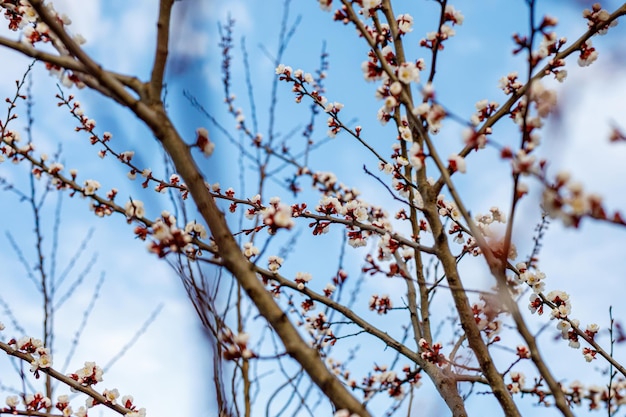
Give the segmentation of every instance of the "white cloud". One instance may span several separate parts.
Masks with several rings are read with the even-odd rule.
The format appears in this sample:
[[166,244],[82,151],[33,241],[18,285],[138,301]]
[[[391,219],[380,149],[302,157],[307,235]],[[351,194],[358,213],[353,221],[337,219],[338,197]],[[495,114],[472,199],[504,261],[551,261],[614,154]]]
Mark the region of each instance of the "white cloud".
[[226,22],[229,16],[235,20],[237,27],[238,33],[244,35],[248,33],[253,33],[255,30],[255,23],[256,19],[250,13],[252,6],[248,3],[240,1],[222,2],[215,14],[220,24]]
[[81,34],[87,39],[95,40],[101,32],[99,30],[101,26],[97,23],[102,20],[101,5],[101,0],[78,1],[70,0],[54,0],[53,4],[57,13],[65,14],[72,20],[72,24],[67,28],[74,34]]
[[622,193],[616,193],[623,181],[623,176],[616,173],[623,172],[626,155],[626,143],[610,143],[609,134],[613,125],[626,129],[626,118],[623,111],[626,107],[626,99],[623,94],[626,89],[626,71],[613,67],[610,63],[601,61],[587,70],[577,71],[567,80],[559,99],[561,103],[563,116],[542,134],[546,154],[552,161],[551,171],[554,175],[559,170],[566,170],[572,173],[572,179],[583,183],[588,192],[597,192],[605,196],[613,205],[626,205],[626,196]]

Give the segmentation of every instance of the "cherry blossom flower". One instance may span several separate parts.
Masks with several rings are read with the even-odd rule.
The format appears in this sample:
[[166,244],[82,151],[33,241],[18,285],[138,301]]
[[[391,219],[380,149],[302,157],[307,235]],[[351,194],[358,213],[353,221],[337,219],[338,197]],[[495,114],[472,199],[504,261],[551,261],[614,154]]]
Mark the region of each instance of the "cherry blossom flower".
[[52,365],[52,359],[50,355],[49,354],[47,348],[43,351],[47,353],[40,353],[39,356],[35,358],[31,364],[31,372],[35,372],[39,369],[43,369],[50,368]]
[[347,219],[353,219],[361,223],[363,223],[368,220],[369,215],[368,213],[367,206],[362,202],[358,200],[349,200],[342,209],[342,214],[345,214]]
[[552,318],[566,318],[571,312],[571,303],[569,300],[569,295],[563,291],[556,290],[549,292],[545,297],[554,304],[555,304],[555,308],[552,309]]
[[284,261],[284,259],[280,257],[273,255],[272,255],[268,257],[268,269],[272,272],[276,273],[278,270],[282,265]]
[[56,408],[62,410],[67,406],[70,401],[70,399],[68,395],[60,395],[57,397],[57,401]]
[[510,375],[511,383],[507,385],[508,390],[513,394],[519,393],[524,387],[525,381],[525,376],[522,372],[511,371]]
[[259,254],[259,249],[256,247],[250,242],[246,242],[245,244],[244,242],[244,256],[249,259]]
[[380,6],[382,2],[382,0],[362,0],[361,2],[364,10],[370,10],[376,8]]
[[409,158],[409,162],[414,169],[420,170],[424,164],[425,156],[422,150],[420,145],[416,142],[414,142],[409,150],[408,154]]
[[24,404],[27,410],[37,411],[40,410],[45,409],[51,406],[51,400],[40,392],[33,394],[29,394],[25,396],[24,400]]
[[462,25],[464,18],[463,14],[459,11],[455,9],[453,5],[449,4],[447,4],[445,10],[445,15],[444,17],[446,21],[449,21],[453,23],[453,24]]
[[323,289],[324,295],[327,297],[331,297],[332,293],[336,290],[336,286],[331,283],[327,283],[325,287]]
[[592,339],[594,339],[595,335],[599,332],[600,329],[598,325],[594,323],[592,324],[587,325],[585,332],[585,334],[591,338]]
[[103,395],[107,400],[109,402],[112,404],[116,404],[117,397],[118,399],[120,395],[120,394],[118,389],[116,388],[111,390],[106,389],[103,391]]
[[53,175],[58,173],[62,171],[64,168],[63,164],[56,162],[55,163],[51,163],[48,168],[48,172]]
[[517,353],[517,356],[521,359],[530,359],[531,355],[530,351],[529,350],[526,346],[520,345],[518,345],[516,349]]
[[215,148],[215,143],[211,141],[210,142],[208,130],[205,128],[198,128],[196,131],[197,136],[196,139],[196,146],[202,151],[205,156],[211,156]]
[[398,101],[395,97],[391,96],[386,96],[388,97],[385,97],[383,109],[387,112],[393,112],[398,105]]
[[324,111],[327,113],[335,114],[335,115],[340,112],[340,110],[345,106],[341,103],[337,102],[332,102],[334,103],[329,103],[325,106]]
[[[535,80],[531,85],[530,94],[530,99],[535,102],[538,115],[543,118],[547,117],[557,106],[557,96],[555,91],[547,89],[544,86],[539,80]],[[539,123],[538,127],[540,127],[540,121],[536,121]]]
[[398,15],[396,19],[398,27],[400,34],[405,34],[411,32],[413,29],[413,19],[411,15],[407,14],[400,14],[402,15]]
[[312,275],[309,273],[297,272],[294,281],[297,285],[298,290],[303,290],[306,284],[307,283],[312,279]]
[[453,36],[457,33],[456,32],[451,26],[446,25],[442,25],[440,29],[440,34],[438,34],[442,40],[448,39],[448,38]]
[[361,231],[349,231],[348,234],[348,244],[352,247],[354,248],[363,247],[367,245],[366,235]]
[[34,353],[38,349],[43,347],[43,342],[39,339],[32,338],[32,337],[25,336],[15,341],[16,349],[29,353]]
[[582,14],[584,18],[588,20],[588,27],[592,28],[597,25],[601,29],[597,32],[600,36],[606,34],[609,28],[617,25],[619,20],[613,20],[610,24],[605,23],[610,19],[610,13],[606,9],[602,9],[601,5],[598,3],[592,4],[592,9],[585,9]]
[[320,8],[325,11],[330,11],[331,9],[332,4],[332,0],[319,0]]
[[295,223],[292,217],[291,208],[285,204],[281,203],[277,203],[265,208],[262,212],[264,224],[268,226],[268,232],[273,235],[278,229],[282,228],[289,229],[293,227]]
[[285,75],[289,77],[291,77],[293,70],[290,66],[286,66],[283,64],[279,64],[276,69],[275,72],[277,75]]
[[398,79],[403,83],[406,84],[413,82],[419,83],[420,79],[419,68],[418,70],[417,66],[413,63],[406,62],[401,64],[397,70]]
[[439,343],[436,343],[431,346],[424,338],[421,338],[418,344],[421,350],[420,355],[423,359],[427,361],[435,364],[439,366],[443,365],[446,361],[444,356],[440,352],[443,346]]
[[96,365],[95,362],[85,362],[84,367],[78,370],[75,373],[67,375],[71,378],[78,382],[79,384],[87,386],[93,385],[103,380],[102,376],[103,372],[101,368]]
[[587,362],[590,362],[596,359],[596,354],[597,356],[598,351],[588,348],[585,347],[582,352],[584,357]]
[[375,310],[379,315],[386,314],[393,306],[388,294],[387,296],[386,294],[381,296],[375,294],[370,297],[369,306],[370,310]]
[[128,218],[132,218],[134,217],[139,218],[144,217],[145,213],[144,204],[141,200],[130,200],[125,205],[125,213]]
[[545,274],[538,270],[534,272],[527,270],[519,275],[519,281],[524,282],[530,286],[535,294],[538,294],[544,290],[545,284],[544,280],[545,278]]
[[119,154],[118,159],[123,162],[128,163],[131,161],[134,156],[135,151],[126,151]]
[[20,398],[17,396],[7,396],[6,400],[5,401],[6,405],[12,410],[15,410],[17,406],[18,406],[20,402]]
[[581,45],[580,54],[578,61],[579,66],[584,67],[591,65],[595,61],[597,60],[598,54],[597,50],[593,48],[591,39],[588,39],[585,43]]
[[91,180],[86,180],[84,183],[84,187],[83,192],[85,196],[87,196],[94,195],[101,185],[98,181],[89,179]]
[[402,92],[402,88],[403,88],[401,83],[397,81],[394,81],[389,87],[389,91],[392,95],[397,96]]
[[201,239],[206,239],[208,235],[207,232],[205,228],[202,224],[198,223],[195,221],[190,221],[185,227],[185,232],[190,235],[194,237],[197,237]]
[[466,164],[465,159],[461,156],[457,154],[456,154],[449,156],[448,161],[450,170],[453,172],[457,171],[462,173],[466,173]]

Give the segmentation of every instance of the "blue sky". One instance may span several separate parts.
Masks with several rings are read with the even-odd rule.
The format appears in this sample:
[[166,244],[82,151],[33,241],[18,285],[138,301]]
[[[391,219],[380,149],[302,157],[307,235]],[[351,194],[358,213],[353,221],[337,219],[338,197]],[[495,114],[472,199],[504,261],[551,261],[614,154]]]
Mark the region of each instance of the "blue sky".
[[[198,323],[177,279],[165,262],[158,262],[132,234],[132,229],[121,217],[97,219],[87,210],[88,202],[65,198],[59,264],[64,266],[90,227],[96,229],[86,254],[99,253],[89,278],[59,316],[58,352],[67,347],[101,271],[107,275],[93,318],[68,370],[80,367],[85,359],[105,363],[122,347],[161,302],[165,307],[145,334],[105,376],[103,387],[117,387],[123,394],[132,393],[139,405],[147,407],[149,416],[194,415],[207,392],[208,370]],[[192,140],[196,127],[208,126],[217,145],[214,156],[202,166],[209,182],[240,188],[236,174],[237,152],[183,97],[183,90],[192,91],[232,133],[236,124],[223,107],[217,25],[229,12],[236,20],[232,86],[245,113],[249,115],[239,38],[246,37],[261,132],[267,134],[266,118],[274,66],[259,47],[259,43],[274,54],[283,1],[211,1],[185,0],[180,3],[171,47],[174,60],[167,77],[169,109],[182,134]],[[559,89],[563,118],[541,132],[545,145],[540,152],[551,159],[554,171],[567,168],[589,189],[604,195],[609,207],[626,207],[625,188],[622,175],[625,149],[606,143],[610,121],[626,126],[624,115],[626,80],[623,52],[616,48],[624,35],[623,23],[609,37],[593,39],[600,52],[600,60],[589,68],[579,70],[574,61],[568,62],[569,78]],[[444,50],[435,84],[439,98],[458,114],[467,117],[474,111],[474,103],[482,98],[505,102],[497,86],[498,79],[512,70],[524,71],[520,59],[512,56],[511,33],[527,28],[524,1],[465,1],[453,2],[466,18]],[[624,317],[620,294],[622,283],[624,231],[584,221],[582,231],[565,230],[555,221],[546,237],[540,268],[546,272],[548,289],[563,289],[572,295],[575,316],[585,323],[596,322],[605,328],[611,303],[616,317]],[[396,133],[379,125],[374,116],[381,104],[374,99],[375,85],[364,82],[359,68],[368,49],[354,36],[354,29],[331,21],[331,15],[321,11],[315,0],[292,2],[291,22],[299,15],[303,17],[282,62],[309,72],[317,68],[322,42],[326,40],[330,63],[326,87],[329,100],[342,102],[344,119],[364,126],[364,134],[385,155]],[[56,0],[55,7],[72,17],[72,29],[88,39],[86,49],[108,68],[146,78],[150,67],[156,9],[153,1],[143,0],[117,6],[115,2]],[[39,150],[51,153],[62,143],[65,166],[79,169],[79,179],[97,178],[105,189],[116,186],[124,200],[128,196],[146,201],[149,217],[156,217],[170,202],[128,181],[116,161],[100,160],[85,136],[73,132],[74,123],[67,112],[55,106],[56,83],[40,67],[34,71],[35,111],[35,138]],[[118,150],[134,149],[140,164],[161,170],[161,153],[151,135],[129,113],[91,92],[73,90],[89,115],[97,119],[99,132],[111,131]],[[310,163],[318,170],[335,171],[341,180],[360,189],[367,201],[383,203],[384,191],[361,171],[364,163],[372,169],[377,161],[341,134],[314,156]],[[494,205],[507,206],[509,183],[500,180],[506,169],[493,152],[467,160],[469,173],[458,179],[462,194],[475,212],[484,212]],[[37,334],[40,320],[39,310],[31,308],[34,290],[22,281],[23,271],[2,241],[2,295],[26,329]],[[288,275],[303,269],[320,277],[330,277],[337,268],[338,233],[313,240],[303,223],[299,246],[307,250],[291,256],[283,271]],[[592,364],[586,367],[580,352],[551,341],[553,323],[541,339],[547,356],[558,358],[549,365],[569,382],[577,378],[605,383]],[[561,18],[557,33],[572,39],[585,28],[580,5],[569,2],[540,0],[540,10]],[[0,208],[8,219],[3,229],[19,236],[27,254],[32,246],[31,219],[23,204],[5,195],[0,201]],[[287,85],[279,84],[277,131],[284,133],[305,123],[309,103],[295,104]],[[436,8],[434,2],[397,1],[396,12],[410,12],[415,18],[414,45],[429,31]],[[527,253],[530,235],[539,218],[533,194],[523,206],[516,230],[521,254]],[[3,49],[0,54],[5,80],[19,79],[29,61]],[[486,289],[493,284],[481,262],[469,262],[466,270],[474,286]],[[450,121],[438,138],[448,150],[460,148],[460,128]],[[0,164],[0,175],[22,185],[26,167]],[[416,392],[427,410],[441,410],[441,404],[427,397],[427,381],[423,393]],[[360,258],[350,251],[343,266],[356,274],[360,267]],[[467,402],[470,410],[477,412],[489,401],[482,395]],[[395,282],[384,282],[385,290],[400,300],[402,287]],[[369,300],[369,291],[381,292],[380,283],[368,281],[362,297]],[[516,134],[510,126],[497,132],[503,142]],[[531,328],[539,329],[548,319],[530,317]],[[589,373],[572,375],[568,370],[570,362]],[[11,95],[12,82],[1,83],[0,94]],[[369,357],[380,353],[371,349],[359,365],[370,367]],[[315,137],[322,140],[325,130],[322,118]],[[46,228],[51,229],[51,208],[46,208]],[[416,58],[425,55],[418,47],[409,48]],[[249,197],[255,193],[250,182],[243,193]],[[201,408],[200,415],[213,416],[211,409]],[[78,263],[88,265],[90,256],[84,255]],[[318,201],[309,193],[309,207]],[[269,250],[278,252],[280,239]],[[2,358],[0,371],[10,365]],[[614,1],[605,3],[606,8],[619,4]],[[284,202],[295,203],[285,194]]]

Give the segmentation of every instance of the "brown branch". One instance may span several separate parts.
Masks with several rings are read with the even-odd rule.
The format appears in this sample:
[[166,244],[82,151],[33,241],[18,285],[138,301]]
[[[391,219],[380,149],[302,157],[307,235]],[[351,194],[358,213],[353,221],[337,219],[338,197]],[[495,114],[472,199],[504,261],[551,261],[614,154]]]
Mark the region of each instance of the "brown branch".
[[[494,254],[471,217],[453,183],[449,172],[439,156],[430,138],[425,137],[431,156],[442,176],[444,183],[448,189],[458,209],[481,249],[492,274],[496,279],[500,293],[513,315],[518,331],[528,345],[531,352],[531,357],[537,368],[553,393],[558,407],[565,416],[572,416],[560,386],[548,369],[540,354],[534,338],[528,329],[520,313],[517,305],[512,299],[508,290],[505,273],[505,265]],[[479,334],[480,342],[468,334],[468,341],[474,350],[473,343],[481,350],[480,354],[475,351],[489,381],[496,396],[504,407],[504,403],[515,405],[515,415],[520,415],[510,394],[505,386],[501,375],[496,371],[485,344]],[[452,292],[456,302],[458,297],[461,304],[457,304],[462,324],[466,312],[461,313],[460,308],[464,308],[467,297],[458,292]],[[441,258],[445,271],[447,263],[451,273],[457,276],[456,263]],[[438,242],[431,219],[441,224],[437,213],[436,216],[430,216],[429,221],[437,242]],[[450,251],[447,243],[436,247],[436,249]],[[450,273],[446,272],[447,281],[452,285]],[[409,118],[417,118],[410,111]],[[514,412],[507,406],[505,412]],[[491,367],[491,371],[487,371],[483,366]],[[441,229],[442,236],[444,241],[445,235]],[[464,329],[467,334],[468,330],[464,324]],[[455,285],[461,285],[460,281]],[[470,326],[475,328],[475,324]]]
[[[466,334],[468,342],[475,355],[494,394],[500,403],[505,416],[521,416],[521,415],[493,361],[487,346],[483,340],[480,331],[476,325],[467,295],[464,291],[453,291],[452,294],[462,327]],[[447,238],[436,207],[429,205],[425,207],[425,213],[431,227],[442,266],[449,285],[455,288],[464,288],[459,275],[455,258],[450,251]]]
[[[490,385],[506,416],[520,416],[519,411],[505,385],[502,377],[499,373],[476,325],[474,319],[467,296],[463,291],[456,291],[452,293],[462,326],[467,335],[469,343]],[[444,269],[446,277],[450,285],[456,288],[463,288],[458,272],[455,259],[450,250],[435,202],[436,196],[432,187],[424,186],[422,194],[425,204],[423,212],[431,228],[435,241],[435,249]],[[444,176],[448,173],[446,168],[443,164],[421,122],[413,113],[413,103],[404,90],[400,100],[406,107],[408,119],[414,129],[418,131],[419,137],[425,140],[438,169]],[[347,0],[341,0],[349,18],[355,25],[361,34],[372,48],[379,59],[379,63],[390,79],[395,81],[397,77],[376,46],[375,42],[353,10],[351,3]],[[464,217],[471,226],[471,220],[465,210]],[[424,177],[425,173],[423,168],[418,174]],[[425,184],[425,178],[421,178],[420,185]],[[453,187],[450,181],[445,184]],[[455,200],[460,199],[453,189],[456,196]]]
[[2,36],[0,36],[0,45],[8,48],[27,56],[62,67],[63,68],[82,73],[85,73],[85,66],[70,56],[64,56],[56,55],[41,51],[28,44],[21,42],[12,40]]
[[[519,310],[517,303],[515,303],[507,289],[504,265],[500,260],[496,258],[478,230],[465,207],[451,180],[449,172],[438,156],[429,139],[426,138],[431,155],[441,173],[441,177],[437,184],[437,190],[446,185],[465,221],[470,229],[483,253],[491,271],[498,284],[499,292],[513,316],[518,331],[528,345],[532,359],[539,372],[545,380],[554,396],[556,405],[565,416],[573,416],[560,385],[550,372],[541,355],[533,335],[528,329]],[[517,100],[522,97],[535,79],[539,79],[546,75],[547,66],[532,77],[530,82],[518,91],[516,95],[511,97],[503,107],[484,123],[479,132],[481,133],[506,114]],[[561,53],[556,55],[555,60],[563,59],[579,49],[582,44],[601,28],[595,27],[589,30],[572,45]],[[612,14],[610,19],[607,23],[626,13],[626,3]],[[467,147],[459,154],[465,156],[472,150]]]
[[279,336],[288,354],[299,363],[315,383],[338,409],[346,409],[363,417],[370,417],[369,413],[361,403],[354,398],[334,375],[328,370],[316,351],[308,346],[292,323],[266,290],[256,276],[251,265],[242,253],[226,223],[223,213],[219,210],[205,183],[204,179],[191,155],[190,150],[170,121],[161,102],[147,101],[145,98],[135,99],[125,90],[123,85],[110,74],[93,61],[69,36],[44,8],[41,0],[32,0],[31,4],[71,53],[85,65],[87,72],[108,88],[151,129],[170,157],[177,171],[186,183],[199,211],[209,227],[219,250],[225,266],[239,282],[259,311]]
[[188,148],[171,124],[162,109],[160,124],[152,125],[153,120],[144,120],[153,130],[171,158],[178,172],[186,183],[199,211],[209,227],[216,243],[225,266],[239,282],[261,314],[269,323],[280,338],[288,354],[298,362],[311,378],[338,409],[346,409],[363,417],[371,416],[364,406],[353,397],[335,376],[330,373],[316,351],[308,346],[292,323],[257,278],[252,266],[242,253],[227,225],[223,214],[218,208],[209,192]]
[[37,13],[39,17],[50,29],[72,56],[85,66],[85,73],[90,75],[96,79],[104,88],[110,91],[110,95],[122,104],[135,110],[137,106],[141,107],[141,103],[128,92],[121,80],[117,79],[114,73],[105,70],[86,53],[65,30],[55,17],[53,16],[44,4],[42,0],[31,0],[30,3]]
[[160,102],[160,97],[163,85],[164,74],[168,56],[168,48],[170,29],[171,12],[175,0],[160,0],[159,15],[157,25],[157,33],[156,48],[154,56],[154,62],[151,74],[151,78],[148,87],[150,100],[154,102]]
[[[428,343],[432,343],[432,339],[429,316],[430,318],[428,295],[429,291],[424,278],[424,266],[422,260],[421,254],[416,250],[414,254],[414,261],[416,269],[417,280],[420,298],[421,331],[419,337],[423,337]],[[383,12],[387,20],[392,37],[396,55],[399,63],[406,62],[404,47],[390,0],[383,1]],[[413,235],[418,236],[420,232],[417,216],[417,210],[412,203],[410,209],[410,221]],[[407,282],[407,295],[409,299],[409,303],[415,304],[415,310],[410,311],[412,315],[417,313],[415,287],[414,282]],[[423,189],[427,183],[426,181],[425,166],[423,172],[417,172],[418,184],[418,189]],[[413,102],[413,98],[411,88],[403,86],[403,93],[408,101]],[[404,177],[412,179],[412,166],[409,164],[404,167]],[[416,190],[409,186],[409,202],[414,201]],[[405,141],[402,141],[402,148],[403,156],[407,159],[407,145]],[[421,145],[423,141],[420,136],[421,130],[412,128],[412,132],[418,132],[417,142]],[[398,127],[400,126],[398,119],[400,116],[399,111],[394,118]]]
[[396,233],[387,231],[386,229],[369,224],[362,223],[355,220],[344,219],[327,215],[319,215],[307,212],[300,215],[300,217],[313,219],[323,221],[328,221],[332,223],[343,224],[347,226],[356,227],[361,228],[359,229],[373,232],[381,236],[388,235],[399,243],[425,253],[432,254],[437,254],[434,248],[422,245],[413,240]]
[[366,332],[382,341],[388,346],[415,363],[423,369],[431,379],[435,386],[450,408],[454,415],[458,417],[467,416],[462,398],[458,393],[458,389],[456,383],[458,377],[447,368],[442,368],[432,363],[423,360],[420,355],[392,337],[388,333],[381,330],[359,316],[351,309],[344,305],[340,304],[325,296],[315,292],[306,287],[300,290],[294,282],[280,275],[259,267],[255,265],[255,271],[269,279],[274,280],[281,285],[302,293],[314,301],[319,302],[331,308],[341,314]]
[[[56,55],[39,50],[29,45],[0,36],[0,45],[8,48],[27,56],[43,62],[52,64],[74,72],[81,77],[82,81],[91,88],[95,89],[104,95],[115,98],[109,90],[97,83],[95,79],[87,74],[86,67],[80,62],[70,56]],[[143,84],[136,77],[110,72],[110,75],[139,94],[142,94]]]
[[[548,63],[533,76],[528,83],[523,86],[512,95],[507,102],[503,105],[490,117],[486,120],[477,132],[479,134],[484,134],[488,128],[492,127],[497,121],[508,114],[513,106],[520,98],[524,96],[534,81],[542,78],[550,74],[550,64]],[[575,52],[579,50],[582,45],[599,31],[602,27],[596,26],[591,28],[577,39],[574,43],[564,50],[550,59],[555,62],[566,58]],[[626,14],[626,2],[610,15],[609,19],[604,23],[608,24]],[[464,157],[469,154],[474,147],[468,145],[458,154]]]
[[[84,386],[73,379],[59,372],[52,368],[40,368],[39,371],[44,373],[75,390],[83,393],[94,399],[98,403],[103,405],[122,415],[125,415],[133,411],[118,404],[114,404],[108,401],[106,397],[96,391],[90,386]],[[3,342],[0,342],[0,349],[7,353],[9,355],[20,359],[30,364],[34,361],[34,358],[29,354],[17,350],[13,347]]]

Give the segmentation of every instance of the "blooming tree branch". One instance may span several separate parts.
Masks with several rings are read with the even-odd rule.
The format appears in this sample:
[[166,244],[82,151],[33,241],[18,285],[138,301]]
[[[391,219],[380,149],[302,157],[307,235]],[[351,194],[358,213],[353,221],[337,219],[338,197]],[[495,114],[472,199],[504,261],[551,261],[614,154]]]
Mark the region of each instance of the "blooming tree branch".
[[[210,158],[217,146],[207,129],[199,127],[193,140],[187,142],[165,108],[163,93],[174,0],[160,0],[151,73],[147,81],[110,72],[82,49],[83,38],[67,32],[68,21],[42,0],[1,2],[13,30],[22,29],[23,42],[0,38],[0,44],[41,61],[68,86],[91,87],[128,108],[153,134],[167,155],[174,170],[162,178],[133,161],[134,151],[117,151],[109,133],[97,134],[95,121],[87,117],[72,95],[58,94],[60,102],[78,122],[77,131],[89,135],[91,143],[101,147],[99,155],[117,158],[132,179],[141,174],[144,188],[152,184],[157,192],[169,192],[181,210],[186,226],[179,226],[176,216],[164,211],[156,220],[148,220],[143,202],[132,198],[123,205],[115,201],[117,189],[101,194],[99,181],[90,178],[81,183],[74,169],[67,175],[62,164],[35,156],[34,145],[20,146],[18,133],[9,129],[20,95],[20,84],[2,126],[2,154],[16,162],[28,162],[35,177],[47,176],[55,188],[88,198],[97,216],[121,213],[150,251],[174,264],[219,357],[234,364],[233,382],[241,376],[244,416],[252,414],[253,361],[267,359],[262,339],[252,348],[243,293],[267,323],[285,350],[275,347],[274,358],[301,408],[313,414],[295,377],[283,367],[282,356],[290,356],[331,403],[336,417],[369,416],[373,397],[386,392],[393,401],[388,414],[398,411],[408,391],[416,389],[425,373],[454,416],[469,415],[461,383],[486,385],[505,416],[521,416],[516,394],[527,393],[548,406],[548,396],[562,415],[573,416],[572,404],[582,404],[580,386],[566,387],[550,368],[529,322],[548,309],[561,335],[574,349],[582,346],[585,361],[601,358],[625,376],[624,368],[609,350],[597,341],[598,325],[583,327],[572,316],[570,295],[560,290],[546,291],[546,276],[538,268],[539,237],[528,262],[517,262],[514,227],[519,223],[519,208],[528,192],[527,178],[534,178],[543,191],[543,215],[561,219],[566,226],[578,226],[582,218],[589,217],[622,226],[626,223],[618,210],[610,214],[598,196],[586,193],[567,174],[549,175],[546,161],[537,160],[535,150],[540,144],[539,130],[556,108],[556,93],[542,83],[549,74],[562,83],[567,76],[566,61],[577,54],[579,66],[588,66],[599,57],[591,39],[608,32],[626,12],[626,3],[611,13],[596,5],[582,13],[589,28],[572,43],[556,35],[557,20],[547,15],[537,22],[534,1],[528,1],[530,33],[513,35],[514,55],[524,55],[528,71],[523,82],[515,72],[502,77],[499,85],[508,97],[504,105],[481,99],[469,120],[453,114],[440,99],[434,84],[441,55],[464,21],[464,15],[445,0],[438,1],[432,30],[416,43],[430,58],[410,58],[407,40],[415,21],[409,13],[396,13],[392,0],[318,0],[321,9],[333,12],[332,20],[354,28],[368,50],[362,69],[365,80],[376,84],[376,97],[383,103],[376,116],[381,123],[393,126],[391,141],[374,141],[367,127],[353,126],[344,119],[347,105],[328,99],[323,82],[328,59],[324,48],[316,76],[279,62],[299,20],[288,30],[288,0],[285,4],[268,122],[269,132],[266,140],[259,130],[249,71],[246,76],[253,123],[247,123],[247,111],[237,107],[231,77],[234,19],[221,29],[223,83],[227,110],[244,140],[239,143],[229,134],[240,153],[240,177],[249,170],[241,161],[248,160],[256,172],[254,197],[207,182],[194,151]],[[394,216],[364,200],[356,189],[343,184],[333,173],[315,170],[313,129],[323,113],[329,139],[346,132],[352,142],[375,158],[390,201],[403,203]],[[474,214],[457,179],[470,171],[471,154],[489,147],[497,150],[512,183],[508,211],[493,206],[487,214]],[[299,237],[284,238],[303,223],[315,238],[334,232],[344,240],[335,276],[320,290],[312,272],[281,270]],[[359,336],[382,342],[395,356],[391,367],[376,362],[359,383],[345,365],[330,356],[340,341]],[[281,139],[274,129],[277,84],[289,85],[297,103],[310,100],[311,114],[300,145]],[[361,248],[373,246],[363,258],[360,278],[384,288],[376,279],[400,280],[403,292],[400,305],[385,291],[376,291],[363,301],[356,282],[351,300],[346,300],[348,274],[343,269],[343,247]],[[46,364],[46,350],[26,350],[16,341],[0,346],[6,352],[32,364],[36,376],[39,370],[74,388],[77,383],[89,397],[122,413],[138,412],[92,390],[79,373],[63,377]],[[235,280],[224,314],[216,308],[219,281],[212,293],[200,269],[205,264],[221,267]],[[462,263],[472,256],[482,256],[495,284],[491,290],[476,290]],[[444,290],[454,308],[449,344],[440,341],[442,319],[434,298]],[[461,122],[465,128],[459,151],[447,157],[440,137],[449,122]],[[520,133],[516,146],[494,140],[492,127],[507,115]],[[288,170],[290,178],[279,186],[304,201],[289,203],[277,196],[269,197],[269,180]],[[507,321],[525,345],[507,346],[507,360],[494,353],[494,346],[504,346],[501,333]],[[401,317],[401,335],[373,323],[365,314]],[[612,388],[612,374],[605,401],[609,410],[619,406],[621,387]],[[532,364],[538,376],[532,389],[524,385],[523,363]],[[298,183],[309,179],[320,200],[312,205]],[[530,291],[529,314],[522,313],[520,295]],[[49,41],[59,54],[44,53],[36,46]],[[192,98],[192,105],[205,113],[220,130],[226,130]],[[586,400],[595,408],[600,394],[590,390]],[[220,387],[217,398],[221,412],[227,400]],[[285,238],[283,255],[269,252]],[[225,376],[214,370],[216,389]],[[619,142],[622,135],[614,128],[611,140]],[[392,145],[388,157],[381,148],[381,143]],[[399,374],[398,360],[408,361]],[[239,225],[226,219],[239,215]],[[199,214],[198,222],[186,217]],[[294,299],[303,297],[298,309]],[[340,331],[348,323],[350,332]]]

